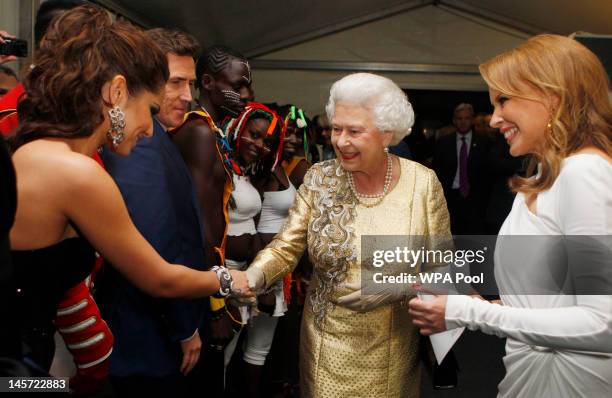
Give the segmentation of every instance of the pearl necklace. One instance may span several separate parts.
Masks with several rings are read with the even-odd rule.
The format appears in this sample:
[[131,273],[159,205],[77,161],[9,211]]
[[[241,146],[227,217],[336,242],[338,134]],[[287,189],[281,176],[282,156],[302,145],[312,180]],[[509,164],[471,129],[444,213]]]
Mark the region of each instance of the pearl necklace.
[[[368,208],[370,208],[380,204],[388,192],[390,187],[392,178],[393,162],[391,157],[387,152],[387,170],[386,170],[384,187],[382,192],[375,194],[362,194],[357,191],[354,181],[353,177],[353,173],[349,171],[347,173],[349,186],[352,192],[358,203]],[[366,203],[361,200],[362,198],[365,199],[378,199],[371,203]]]

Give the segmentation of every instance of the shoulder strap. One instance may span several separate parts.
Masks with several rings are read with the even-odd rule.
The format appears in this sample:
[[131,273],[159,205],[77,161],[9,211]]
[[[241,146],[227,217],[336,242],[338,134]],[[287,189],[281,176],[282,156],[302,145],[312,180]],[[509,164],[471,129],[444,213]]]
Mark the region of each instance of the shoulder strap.
[[282,162],[282,166],[288,176],[290,176],[295,168],[302,160],[306,160],[306,158],[302,156],[294,156],[291,160],[291,162],[287,162],[286,160]]

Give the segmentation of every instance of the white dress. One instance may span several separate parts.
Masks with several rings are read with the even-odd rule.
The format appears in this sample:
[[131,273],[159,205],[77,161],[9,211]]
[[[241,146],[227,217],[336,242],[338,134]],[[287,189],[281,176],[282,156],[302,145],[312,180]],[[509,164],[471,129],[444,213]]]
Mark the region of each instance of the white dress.
[[[525,260],[536,257],[538,253],[529,253],[531,248],[527,247],[515,256],[520,261],[502,261],[496,256],[495,275],[501,294],[502,306],[464,296],[448,296],[446,311],[446,327],[450,329],[462,326],[507,338],[505,358],[506,376],[499,385],[499,397],[612,397],[612,295],[503,295],[504,291],[515,291],[517,284],[526,281],[542,284],[551,282],[541,278],[537,268],[541,263],[535,264]],[[500,230],[500,235],[612,235],[612,165],[601,156],[590,154],[580,154],[565,158],[560,174],[551,188],[537,196],[536,215],[529,210],[523,194],[517,194],[511,211]],[[612,266],[612,258],[605,266]]]

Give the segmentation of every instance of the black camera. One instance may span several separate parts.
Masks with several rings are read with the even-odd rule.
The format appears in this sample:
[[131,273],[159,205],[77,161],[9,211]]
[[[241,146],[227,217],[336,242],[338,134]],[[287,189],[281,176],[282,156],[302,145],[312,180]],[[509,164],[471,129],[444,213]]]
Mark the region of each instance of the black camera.
[[15,38],[3,37],[4,43],[0,43],[0,55],[14,55],[18,57],[27,57],[28,53],[28,48],[26,40],[17,39]]

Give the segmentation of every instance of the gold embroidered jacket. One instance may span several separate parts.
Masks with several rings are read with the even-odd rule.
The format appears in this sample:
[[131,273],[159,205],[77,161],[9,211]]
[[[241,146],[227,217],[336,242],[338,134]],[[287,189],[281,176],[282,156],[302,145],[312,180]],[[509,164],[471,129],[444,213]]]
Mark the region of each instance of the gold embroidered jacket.
[[441,186],[433,171],[412,161],[400,159],[401,174],[397,184],[378,206],[368,208],[358,203],[349,187],[346,175],[338,160],[334,159],[314,165],[307,173],[284,225],[272,242],[259,253],[251,265],[263,271],[267,288],[295,267],[306,247],[313,267],[313,276],[307,296],[302,320],[300,349],[301,389],[304,397],[415,397],[419,396],[420,378],[418,358],[419,340],[418,331],[410,321],[405,302],[387,304],[366,313],[358,313],[333,304],[337,298],[350,292],[342,289],[343,283],[360,282],[360,241],[362,235],[450,235],[448,211]]

